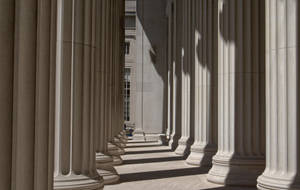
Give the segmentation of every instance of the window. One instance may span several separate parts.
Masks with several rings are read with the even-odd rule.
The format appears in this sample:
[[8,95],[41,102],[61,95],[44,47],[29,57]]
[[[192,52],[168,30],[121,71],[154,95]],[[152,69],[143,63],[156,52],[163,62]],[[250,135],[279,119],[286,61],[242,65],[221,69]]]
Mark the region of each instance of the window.
[[130,42],[125,42],[124,49],[125,47],[124,53],[125,51],[125,55],[131,54],[130,53]]
[[126,121],[130,121],[130,76],[131,72],[130,68],[125,68],[124,77],[124,120]]

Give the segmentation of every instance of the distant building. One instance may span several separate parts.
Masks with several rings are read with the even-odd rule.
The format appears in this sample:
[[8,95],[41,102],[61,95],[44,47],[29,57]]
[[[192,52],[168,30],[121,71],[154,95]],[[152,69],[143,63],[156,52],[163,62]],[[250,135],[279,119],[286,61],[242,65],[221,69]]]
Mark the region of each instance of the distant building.
[[125,42],[124,46],[125,58],[124,87],[124,119],[127,126],[135,127],[136,115],[135,116],[136,104],[136,0],[126,0],[125,3]]

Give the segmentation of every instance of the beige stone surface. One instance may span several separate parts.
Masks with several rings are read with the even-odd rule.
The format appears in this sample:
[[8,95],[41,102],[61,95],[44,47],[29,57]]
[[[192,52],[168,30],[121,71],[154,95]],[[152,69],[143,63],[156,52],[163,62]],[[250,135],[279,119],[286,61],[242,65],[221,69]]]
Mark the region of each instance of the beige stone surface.
[[139,142],[134,143],[129,141],[128,146],[126,149],[126,154],[122,156],[124,163],[123,165],[115,167],[120,175],[120,181],[118,184],[105,186],[103,190],[153,190],[157,189],[162,190],[202,190],[206,189],[211,190],[253,190],[257,188],[237,187],[226,187],[207,182],[206,177],[209,168],[200,168],[196,166],[190,166],[185,163],[185,159],[171,151],[169,147],[160,145],[156,142],[149,142],[145,143]]

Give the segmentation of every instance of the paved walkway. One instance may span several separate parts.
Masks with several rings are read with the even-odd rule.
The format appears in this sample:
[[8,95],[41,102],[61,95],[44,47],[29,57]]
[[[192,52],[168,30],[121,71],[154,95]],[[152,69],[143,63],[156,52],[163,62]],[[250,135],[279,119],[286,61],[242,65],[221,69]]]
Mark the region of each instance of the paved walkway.
[[202,168],[190,166],[185,163],[184,158],[174,154],[169,147],[160,145],[158,142],[137,142],[129,141],[128,146],[126,149],[126,154],[121,158],[124,160],[124,164],[120,166],[116,166],[116,169],[120,175],[120,183],[113,185],[105,186],[104,190],[205,190],[203,189],[212,190],[253,190],[257,188],[235,187],[225,187],[207,182],[206,177],[209,168]]

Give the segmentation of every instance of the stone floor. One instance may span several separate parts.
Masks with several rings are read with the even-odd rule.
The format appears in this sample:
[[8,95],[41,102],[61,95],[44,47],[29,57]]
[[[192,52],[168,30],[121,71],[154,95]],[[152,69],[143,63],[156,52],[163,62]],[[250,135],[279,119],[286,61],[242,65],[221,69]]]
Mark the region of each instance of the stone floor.
[[201,168],[187,165],[183,158],[173,153],[168,146],[163,146],[154,141],[146,142],[129,141],[126,150],[126,154],[123,156],[124,164],[120,166],[116,166],[116,169],[120,175],[120,183],[113,185],[109,185],[105,186],[104,190],[206,190],[253,190],[257,188],[235,187],[225,187],[207,182],[206,177],[209,168]]

